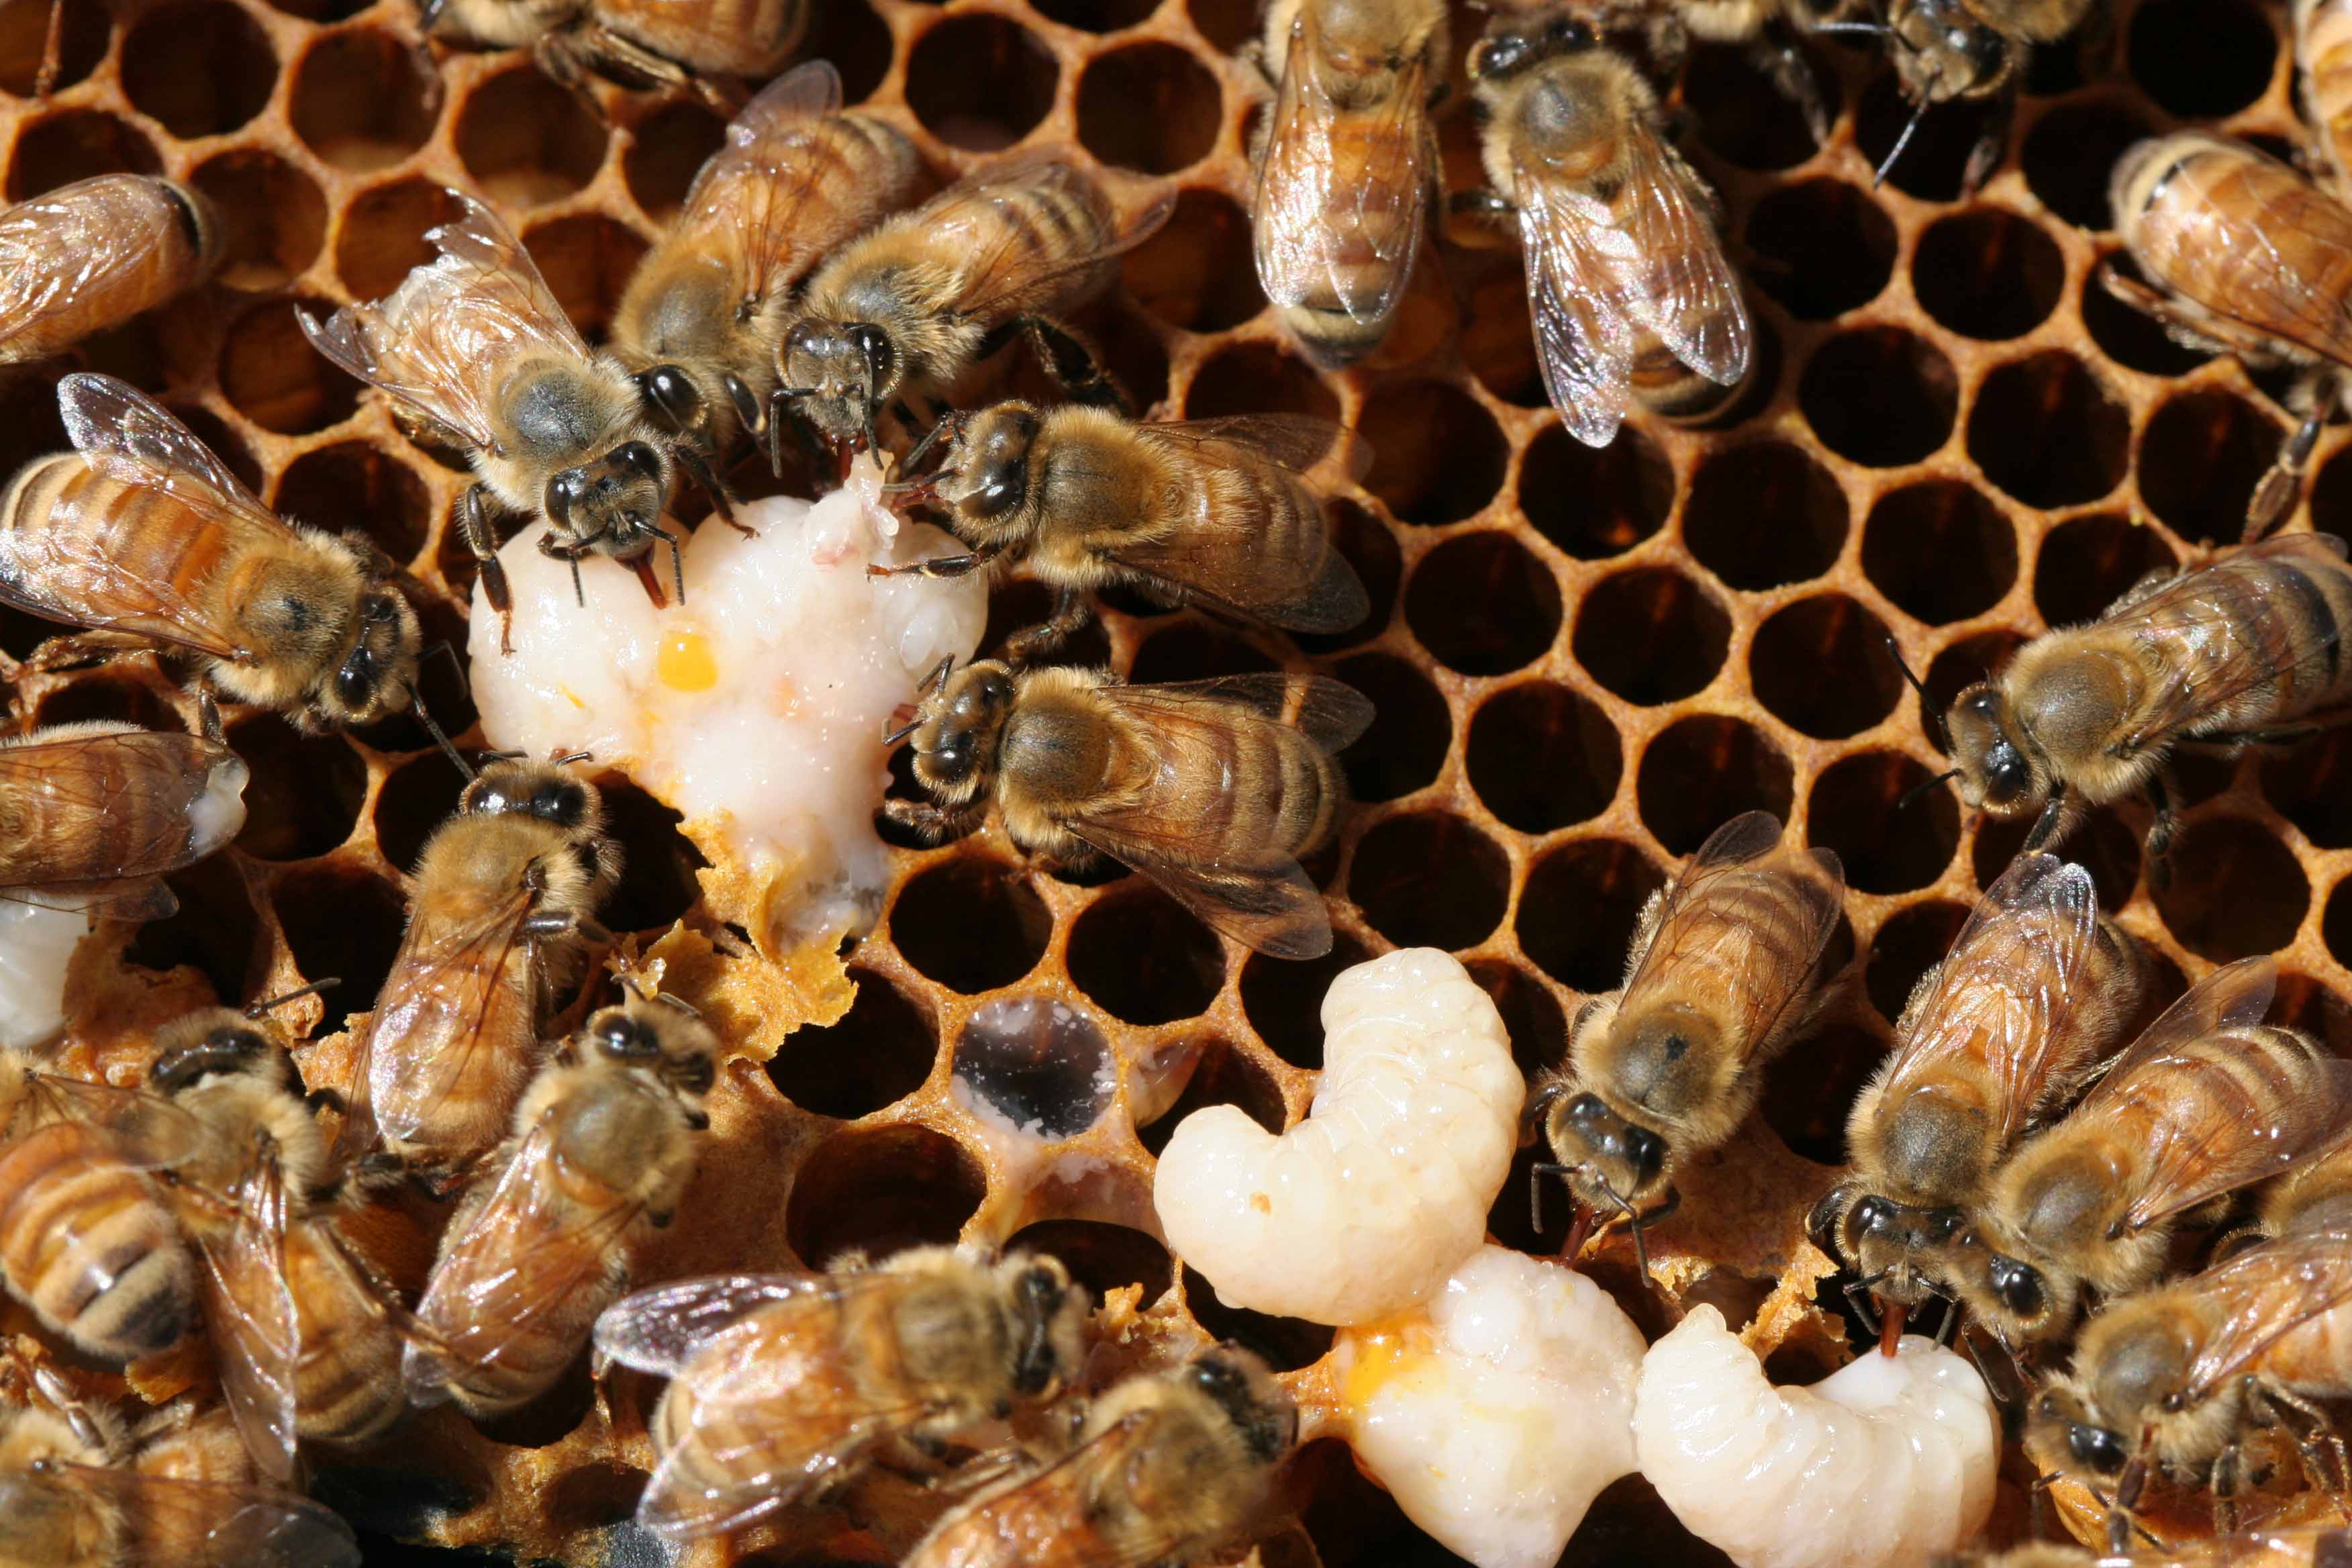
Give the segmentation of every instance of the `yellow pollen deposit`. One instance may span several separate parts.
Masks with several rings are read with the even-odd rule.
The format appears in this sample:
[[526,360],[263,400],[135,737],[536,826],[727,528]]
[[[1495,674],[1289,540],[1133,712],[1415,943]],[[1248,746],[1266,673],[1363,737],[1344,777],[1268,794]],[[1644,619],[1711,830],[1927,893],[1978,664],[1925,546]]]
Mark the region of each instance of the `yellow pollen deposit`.
[[718,682],[719,669],[708,638],[697,632],[678,631],[665,635],[658,648],[656,666],[658,679],[672,689],[689,692],[711,689]]

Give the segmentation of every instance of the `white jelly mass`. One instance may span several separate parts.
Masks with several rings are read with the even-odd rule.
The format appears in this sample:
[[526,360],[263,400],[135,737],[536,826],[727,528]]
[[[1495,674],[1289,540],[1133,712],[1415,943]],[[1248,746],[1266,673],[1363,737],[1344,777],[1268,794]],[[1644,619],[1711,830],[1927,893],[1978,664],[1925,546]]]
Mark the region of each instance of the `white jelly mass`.
[[[862,458],[845,485],[813,504],[783,497],[737,507],[751,539],[714,517],[700,524],[684,548],[685,602],[656,609],[633,570],[598,555],[579,563],[585,609],[575,601],[572,566],[539,552],[544,524],[527,529],[500,551],[514,600],[513,655],[499,653],[498,620],[477,584],[470,624],[473,692],[491,745],[530,752],[591,751],[596,770],[617,769],[685,817],[684,829],[713,864],[732,864],[767,885],[772,937],[782,943],[864,929],[874,920],[887,872],[885,848],[872,824],[888,780],[883,739],[894,714],[943,657],[970,658],[986,625],[986,589],[980,578],[869,577],[867,564],[895,565],[962,551],[950,535],[928,525],[900,523],[878,500],[879,472]],[[650,558],[667,586],[672,579],[667,545]]]

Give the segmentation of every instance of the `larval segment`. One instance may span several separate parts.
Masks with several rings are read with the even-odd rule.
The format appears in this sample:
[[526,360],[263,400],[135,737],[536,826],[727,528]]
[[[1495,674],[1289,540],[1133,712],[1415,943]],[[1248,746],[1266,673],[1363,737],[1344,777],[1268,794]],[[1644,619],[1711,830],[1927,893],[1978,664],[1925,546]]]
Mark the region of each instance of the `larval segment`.
[[1335,1345],[1336,1384],[1350,1447],[1418,1526],[1478,1568],[1551,1568],[1599,1491],[1636,1467],[1631,1419],[1644,1346],[1638,1330],[1609,1296],[1585,1277],[1558,1264],[1486,1244],[1458,1268],[1423,1308],[1396,1320],[1342,1331]]
[[1641,1468],[1684,1524],[1747,1568],[1886,1568],[1921,1562],[1962,1544],[1980,1529],[1991,1507],[1999,1454],[1999,1423],[1982,1378],[1963,1358],[1921,1336],[1905,1337],[1895,1358],[1868,1353],[1811,1387],[1774,1388],[1753,1352],[1727,1330],[1717,1308],[1701,1305],[1648,1352],[1640,1376],[1633,1424]]
[[1485,1219],[1511,1163],[1525,1090],[1496,1006],[1454,958],[1433,949],[1405,949],[1350,968],[1333,982],[1322,1006],[1325,1067],[1307,1120],[1276,1138],[1232,1105],[1197,1110],[1176,1130],[1158,1164],[1153,1197],[1168,1244],[1232,1305],[1331,1324],[1364,1323],[1406,1311],[1430,1296],[1484,1240]]

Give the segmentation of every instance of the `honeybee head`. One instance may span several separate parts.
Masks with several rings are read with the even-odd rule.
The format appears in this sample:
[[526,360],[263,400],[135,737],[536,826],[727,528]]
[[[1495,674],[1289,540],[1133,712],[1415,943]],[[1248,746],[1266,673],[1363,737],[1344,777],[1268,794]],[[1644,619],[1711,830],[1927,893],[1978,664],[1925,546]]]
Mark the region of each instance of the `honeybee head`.
[[1087,1291],[1074,1288],[1065,1267],[1055,1258],[1021,1253],[997,1264],[996,1275],[1004,1290],[1004,1307],[1015,1346],[1013,1390],[1024,1399],[1040,1400],[1055,1397],[1078,1371],[1083,1355],[1083,1330],[1091,1308]]
[[2005,34],[1979,19],[1961,0],[1899,0],[1891,9],[1888,23],[1889,48],[1900,84],[1914,103],[1927,104],[1989,94],[2002,84],[2015,68],[2016,47]]
[[499,756],[479,771],[460,795],[457,811],[468,815],[528,815],[572,833],[587,837],[602,830],[601,792],[558,763],[534,763],[525,758]]
[[1028,497],[1030,452],[1041,423],[1031,405],[1009,401],[983,411],[965,424],[946,463],[953,476],[941,483],[939,493],[966,518],[992,521],[1020,509]]
[[668,499],[669,473],[661,453],[649,442],[629,439],[599,458],[558,471],[550,477],[543,494],[543,511],[559,534],[624,558],[650,547],[658,535],[661,516]]
[[1230,1341],[1199,1354],[1180,1373],[1183,1381],[1209,1399],[1232,1424],[1255,1458],[1269,1465],[1281,1457],[1297,1439],[1297,1410],[1257,1356]]
[[149,1078],[149,1089],[166,1097],[177,1096],[207,1078],[218,1075],[275,1075],[284,1071],[288,1059],[272,1037],[244,1014],[224,1006],[198,1010],[173,1021],[156,1034],[157,1054]]
[[1906,1205],[1875,1193],[1859,1192],[1832,1219],[1828,1231],[1834,1243],[1832,1248],[1880,1300],[1909,1306],[1929,1297],[1948,1294],[1938,1280],[1947,1270],[1949,1252],[1967,1225],[1964,1214],[1957,1207]]
[[1580,1205],[1602,1218],[1633,1211],[1663,1187],[1668,1150],[1664,1139],[1650,1129],[1626,1120],[1595,1094],[1588,1091],[1556,1097],[1545,1116],[1545,1137],[1560,1162],[1569,1167],[1565,1179]]
[[836,444],[866,437],[875,410],[895,394],[902,374],[895,344],[882,328],[868,322],[840,322],[809,318],[793,326],[779,353],[779,370],[786,395],[795,399],[803,413]]
[[1472,81],[1501,80],[1519,73],[1546,59],[1596,47],[1601,39],[1587,21],[1567,10],[1557,9],[1524,16],[1498,13],[1486,34],[1472,52],[1467,65]]
[[994,766],[999,740],[1016,691],[1011,669],[1001,662],[991,660],[974,663],[940,679],[924,695],[912,732],[915,774],[925,787],[951,801],[968,798],[980,788]]
[[2132,1456],[2127,1439],[2095,1413],[2077,1379],[2060,1373],[2052,1376],[2047,1386],[2034,1397],[2027,1411],[2025,1440],[2029,1454],[2037,1464],[2112,1480],[2122,1473]]
[[2047,784],[2022,739],[2000,689],[1990,682],[1979,682],[1962,690],[1953,702],[1945,719],[1961,795],[1970,807],[1979,807],[1998,816],[2013,816],[2035,808],[2047,792]]
[[[581,1033],[584,1052],[609,1064],[646,1069],[693,1102],[708,1093],[715,1081],[717,1042],[714,1035],[691,1006],[675,996],[645,997],[631,985],[625,1001],[593,1014]],[[689,1107],[689,1117],[698,1126],[708,1125],[698,1106]]]
[[422,627],[411,605],[391,585],[378,583],[362,595],[351,644],[340,661],[314,685],[301,716],[305,729],[336,729],[369,724],[412,706],[422,643]]

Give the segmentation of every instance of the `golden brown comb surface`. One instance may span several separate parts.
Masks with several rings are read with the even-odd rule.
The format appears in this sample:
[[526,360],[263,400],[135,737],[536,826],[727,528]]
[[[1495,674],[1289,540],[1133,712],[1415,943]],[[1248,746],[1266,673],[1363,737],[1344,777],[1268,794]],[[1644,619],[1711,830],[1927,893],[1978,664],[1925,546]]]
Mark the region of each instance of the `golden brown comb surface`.
[[[2146,571],[2230,540],[2290,416],[2233,362],[2185,353],[2099,291],[2107,167],[2133,138],[2187,121],[2218,122],[2283,151],[2297,138],[2284,12],[2238,0],[2123,0],[2105,62],[2060,47],[2035,63],[2007,158],[1977,200],[1956,200],[1976,112],[1934,113],[1884,190],[1869,185],[1905,115],[1890,73],[1863,47],[1813,44],[1837,116],[1824,149],[1734,50],[1698,48],[1684,88],[1697,163],[1720,186],[1760,325],[1759,396],[1722,429],[1680,432],[1639,416],[1598,454],[1559,431],[1536,378],[1515,254],[1440,247],[1370,366],[1323,377],[1288,349],[1254,280],[1246,228],[1255,0],[824,0],[810,47],[950,174],[999,147],[1054,145],[1182,193],[1169,229],[1124,261],[1124,288],[1085,317],[1136,399],[1182,416],[1309,410],[1360,427],[1378,460],[1341,520],[1377,608],[1364,627],[1305,647],[1122,601],[1075,650],[1145,680],[1286,666],[1328,670],[1371,695],[1381,719],[1349,763],[1361,803],[1320,862],[1340,937],[1328,961],[1294,965],[1232,952],[1137,879],[1032,875],[995,827],[950,847],[898,851],[887,917],[849,962],[860,993],[845,1019],[729,1069],[698,1183],[646,1275],[768,1266],[954,1236],[1050,1248],[1097,1289],[1142,1287],[1113,1317],[1135,1354],[1205,1331],[1253,1342],[1315,1404],[1330,1331],[1224,1309],[1151,1235],[1151,1159],[1186,1110],[1230,1100],[1273,1127],[1306,1113],[1327,979],[1391,943],[1454,948],[1496,996],[1529,1072],[1554,1062],[1581,994],[1613,984],[1638,906],[1716,824],[1763,807],[1841,853],[1851,882],[1842,1008],[1772,1068],[1758,1121],[1688,1174],[1682,1210],[1650,1238],[1673,1301],[1643,1298],[1621,1239],[1595,1268],[1652,1332],[1698,1299],[1747,1321],[1780,1378],[1810,1379],[1846,1353],[1801,1218],[1839,1158],[1845,1109],[1886,1046],[1891,1016],[2022,837],[2022,825],[1970,831],[1949,795],[1895,805],[1943,765],[1884,640],[1946,697],[2026,636],[2095,613]],[[215,284],[60,361],[0,381],[0,469],[63,445],[54,381],[85,364],[157,394],[282,510],[312,524],[362,527],[423,581],[431,637],[460,637],[471,565],[446,517],[467,480],[301,342],[289,305],[380,296],[417,261],[452,181],[490,198],[592,335],[721,128],[707,108],[600,87],[604,124],[518,55],[423,51],[407,0],[70,0],[62,83],[46,103],[29,98],[46,5],[0,5],[0,165],[10,201],[104,170],[162,171],[206,191],[228,215],[230,258]],[[373,999],[400,933],[403,875],[459,783],[408,720],[346,742],[247,714],[229,731],[256,773],[236,848],[175,879],[183,912],[135,935],[131,961],[177,973],[85,1034],[92,1047],[203,995],[255,998],[329,973],[343,985],[289,1012],[328,1045]],[[2188,805],[2168,892],[2141,876],[2138,807],[2102,813],[2070,849],[2161,963],[2160,1003],[2216,961],[2278,950],[2286,1016],[2342,1047],[2352,1036],[2352,814],[2347,731],[2284,753],[2182,767]],[[658,1562],[626,1520],[645,1475],[646,1384],[625,1374],[600,1405],[583,1367],[539,1408],[480,1434],[446,1410],[418,1417],[374,1455],[326,1464],[317,1489],[372,1531],[571,1564]],[[1266,1564],[1447,1563],[1326,1439],[1295,1463]],[[103,716],[180,724],[193,710],[147,663],[12,681],[47,626],[0,611],[0,679],[18,725]],[[929,1505],[880,1486],[689,1563],[888,1563]],[[610,780],[631,869],[611,924],[652,934],[695,904],[694,854],[657,802]],[[1713,1560],[1632,1479],[1605,1493],[1570,1551],[1575,1562]],[[993,1003],[1046,997],[1076,1012],[1037,1073],[965,1032]],[[2295,526],[2352,533],[2352,460],[2340,426],[2323,438]],[[992,1134],[954,1081],[958,1060],[982,1083],[1017,1082],[1050,1123],[1041,1145]],[[1449,188],[1477,182],[1458,58],[1441,122]],[[1525,1153],[1491,1220],[1507,1244],[1559,1243],[1565,1203],[1538,1239],[1528,1218]],[[369,1238],[413,1287],[428,1244],[389,1212]],[[1045,611],[1041,589],[1002,589],[990,638]],[[425,688],[455,731],[472,718],[440,664]]]

